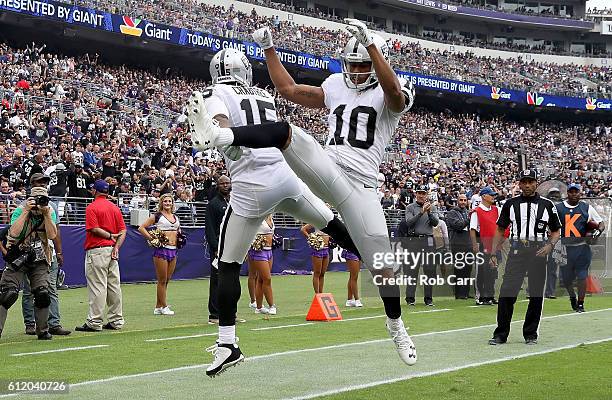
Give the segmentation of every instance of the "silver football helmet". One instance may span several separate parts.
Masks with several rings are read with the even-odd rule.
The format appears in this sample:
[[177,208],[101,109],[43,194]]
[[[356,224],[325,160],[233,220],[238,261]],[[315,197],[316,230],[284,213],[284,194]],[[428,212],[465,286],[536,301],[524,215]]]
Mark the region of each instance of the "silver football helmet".
[[209,69],[212,79],[213,84],[237,83],[244,86],[252,86],[252,68],[250,63],[245,54],[235,49],[227,48],[216,53],[213,57],[210,63]]
[[[342,66],[342,72],[345,84],[348,88],[358,90],[364,90],[375,85],[378,81],[373,63],[369,72],[361,73],[356,73],[350,72],[349,64],[354,63],[372,62],[366,48],[353,37],[348,41],[341,56]],[[385,39],[374,33],[370,33],[375,46],[379,49],[386,60],[389,61],[389,49]],[[350,78],[356,79],[362,75],[366,75],[367,79],[363,83],[357,84]]]

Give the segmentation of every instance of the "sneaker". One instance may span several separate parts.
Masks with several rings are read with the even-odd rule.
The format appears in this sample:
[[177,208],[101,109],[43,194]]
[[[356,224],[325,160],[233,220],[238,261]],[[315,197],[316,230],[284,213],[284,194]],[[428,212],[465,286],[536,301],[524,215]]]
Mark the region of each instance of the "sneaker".
[[499,345],[507,343],[505,342],[507,341],[499,337],[494,337],[490,339],[489,338],[488,344],[491,345]]
[[424,298],[424,303],[425,305],[430,307],[434,307],[436,305],[433,303],[433,299],[429,298],[425,299]]
[[489,299],[491,300],[491,302],[493,305],[497,305],[498,303],[498,301],[494,298]]
[[480,299],[476,299],[475,303],[477,304],[475,305],[485,305],[485,299],[483,298],[478,298]]
[[579,313],[583,313],[585,312],[584,305],[582,304],[578,304],[577,307],[576,312]]
[[348,307],[353,307],[357,306],[355,304],[355,300],[347,300],[345,306]]
[[243,361],[245,357],[242,353],[237,344],[222,344],[216,343],[213,345],[206,349],[206,351],[212,353],[214,357],[213,361],[207,369],[206,374],[211,377],[217,376],[223,372],[228,368],[236,365]]
[[263,306],[260,308],[256,308],[255,310],[255,314],[269,314],[269,309],[267,307]]
[[212,148],[216,146],[215,139],[217,139],[219,135],[219,130],[221,129],[208,113],[204,107],[204,100],[201,92],[194,91],[187,102],[187,109],[185,113],[189,124],[189,131],[191,134],[191,139],[194,147],[199,151],[204,151]]
[[271,315],[276,315],[277,313],[277,309],[275,305],[273,305],[268,308],[268,314]]
[[538,343],[537,338],[531,338],[529,339],[525,339],[525,344],[528,345],[536,345]]
[[483,305],[493,305],[494,303],[493,304],[493,299],[489,298],[487,298],[483,301]]
[[36,329],[35,325],[26,325],[25,330],[25,334],[28,335],[36,335]]
[[578,311],[577,305],[577,301],[576,297],[570,297],[570,301],[572,309],[572,310],[577,311]]
[[174,315],[175,313],[174,311],[169,308],[169,306],[168,306],[161,308],[161,314],[164,315]]
[[257,305],[255,301],[254,301],[250,303],[249,306],[252,309],[256,309],[257,307]]
[[162,315],[162,311],[163,307],[158,307],[160,308],[154,308],[153,314],[156,315]]
[[360,299],[358,299],[354,301],[355,307],[363,307],[363,305]]
[[415,345],[408,334],[401,318],[395,319],[391,319],[387,317],[386,327],[395,345],[401,360],[408,365],[414,365],[417,361],[417,354]]
[[415,306],[415,298],[413,297],[408,297],[410,298],[406,298],[406,301],[409,306]]

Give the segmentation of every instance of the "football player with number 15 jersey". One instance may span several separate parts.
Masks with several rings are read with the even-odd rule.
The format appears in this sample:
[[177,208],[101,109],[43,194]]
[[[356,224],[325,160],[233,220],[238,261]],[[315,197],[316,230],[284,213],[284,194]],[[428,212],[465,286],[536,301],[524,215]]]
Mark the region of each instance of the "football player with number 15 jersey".
[[[414,89],[411,83],[398,78],[388,62],[388,47],[382,38],[370,32],[362,22],[346,18],[347,29],[353,36],[346,45],[342,57],[343,73],[329,76],[320,87],[297,84],[283,66],[273,46],[271,32],[267,27],[253,32],[253,38],[264,51],[270,77],[282,97],[306,107],[329,109],[328,123],[329,133],[325,149],[299,127],[283,122],[266,124],[266,136],[249,126],[226,128],[217,126],[198,104],[201,94],[196,92],[188,101],[191,111],[188,116],[194,147],[199,148],[228,145],[255,148],[275,147],[281,150],[286,162],[317,196],[333,205],[340,214],[365,264],[376,277],[391,278],[398,267],[397,263],[384,263],[382,267],[376,262],[382,255],[393,254],[383,211],[375,190],[377,177],[384,150],[398,125],[400,117],[413,105]],[[378,285],[387,316],[386,327],[403,362],[413,366],[417,360],[416,349],[401,319],[399,287],[395,285]]]
[[[263,220],[272,212],[282,212],[293,216],[297,219],[309,223],[333,237],[342,246],[357,251],[345,227],[324,202],[315,196],[287,165],[280,151],[275,148],[245,149],[235,146],[219,146],[225,157],[225,161],[232,180],[232,192],[229,205],[221,223],[219,246],[214,263],[218,269],[219,339],[209,350],[216,356],[206,372],[210,376],[214,376],[245,359],[236,343],[235,328],[237,305],[241,292],[239,275],[242,264]],[[208,113],[223,127],[254,126],[258,136],[265,136],[267,132],[263,124],[277,121],[274,97],[266,91],[251,85],[252,74],[250,62],[244,54],[234,49],[222,49],[211,60],[210,69],[213,85],[202,92],[196,101],[202,108],[188,109],[186,114]]]

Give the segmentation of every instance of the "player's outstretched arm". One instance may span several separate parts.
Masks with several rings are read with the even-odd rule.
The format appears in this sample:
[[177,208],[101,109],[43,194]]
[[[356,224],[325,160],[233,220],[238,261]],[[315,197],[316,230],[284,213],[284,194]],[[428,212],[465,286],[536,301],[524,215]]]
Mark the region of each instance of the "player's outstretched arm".
[[386,103],[391,110],[395,112],[399,112],[403,111],[406,105],[406,97],[402,91],[402,87],[395,73],[381,52],[374,43],[369,33],[367,26],[362,22],[356,19],[346,18],[345,21],[347,25],[346,29],[366,48],[371,59],[379,82],[384,93]]
[[276,88],[281,96],[293,102],[306,107],[315,108],[325,108],[324,93],[322,88],[308,85],[296,84],[294,80],[282,64],[272,42],[272,37],[269,28],[265,27],[255,31],[252,36],[255,41],[264,51],[267,65],[270,76]]

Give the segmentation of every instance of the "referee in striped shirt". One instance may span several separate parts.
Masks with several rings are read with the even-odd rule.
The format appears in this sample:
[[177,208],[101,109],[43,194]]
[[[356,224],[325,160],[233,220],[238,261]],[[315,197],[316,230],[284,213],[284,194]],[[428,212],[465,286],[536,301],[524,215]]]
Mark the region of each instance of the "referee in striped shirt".
[[[511,248],[500,292],[497,316],[497,326],[488,344],[495,345],[506,343],[509,334],[514,305],[526,273],[527,274],[530,297],[523,327],[523,336],[527,345],[537,344],[539,326],[543,305],[543,297],[546,278],[546,256],[550,253],[559,239],[561,224],[554,203],[536,193],[537,179],[537,171],[528,169],[521,172],[518,177],[521,195],[512,198],[503,205],[497,223],[498,227],[493,240],[493,250],[499,250],[504,238],[505,229],[511,225],[510,240]],[[494,254],[491,258],[491,266],[497,266],[497,258]]]

